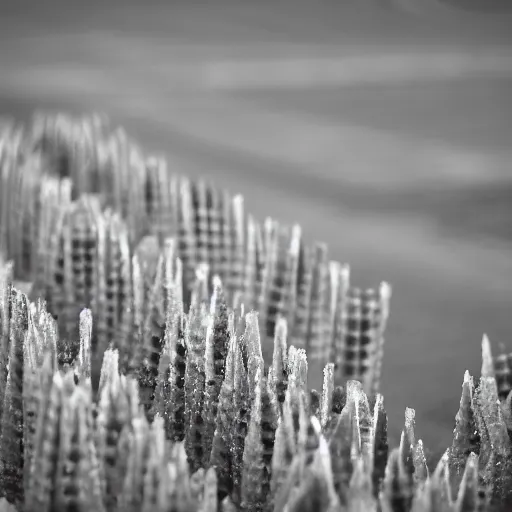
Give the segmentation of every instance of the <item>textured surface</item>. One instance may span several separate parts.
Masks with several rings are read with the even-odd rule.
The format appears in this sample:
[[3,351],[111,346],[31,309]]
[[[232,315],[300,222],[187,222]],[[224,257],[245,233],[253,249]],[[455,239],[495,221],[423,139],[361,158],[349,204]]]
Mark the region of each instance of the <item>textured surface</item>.
[[[208,173],[222,185],[247,196],[247,207],[261,218],[268,214],[286,221],[301,222],[306,238],[328,242],[334,258],[351,263],[356,282],[369,286],[384,278],[392,283],[394,289],[383,371],[383,387],[393,435],[397,433],[405,405],[417,408],[418,433],[430,448],[446,447],[460,396],[460,378],[467,367],[475,374],[479,366],[479,342],[484,331],[495,341],[507,342],[510,329],[509,313],[512,300],[510,249],[502,234],[510,235],[509,195],[501,184],[511,139],[510,110],[506,83],[482,79],[475,83],[434,85],[427,83],[418,88],[321,91],[312,90],[282,98],[282,93],[213,93],[174,90],[171,70],[194,59],[186,44],[214,42],[238,47],[243,40],[257,56],[262,40],[271,48],[273,44],[288,42],[312,45],[321,41],[358,51],[367,53],[368,40],[377,47],[409,41],[426,48],[447,45],[469,48],[481,44],[509,44],[504,30],[481,29],[478,42],[467,43],[471,24],[459,33],[438,27],[433,37],[426,28],[410,29],[402,20],[394,26],[372,18],[353,15],[338,23],[326,2],[314,16],[302,4],[294,10],[286,2],[272,9],[267,6],[210,10],[197,3],[184,7],[127,8],[102,10],[89,2],[82,11],[49,3],[32,11],[20,1],[2,17],[1,111],[24,118],[35,106],[75,111],[106,110],[148,148],[170,153],[170,165],[195,175]],[[489,180],[487,200],[481,200],[483,187],[464,186],[466,176],[487,177],[491,168],[497,178]],[[457,177],[440,172],[436,153],[455,163],[444,168],[461,170]],[[488,219],[481,229],[460,229],[471,219]],[[503,227],[494,238],[487,238],[488,225],[496,226],[495,216]],[[431,168],[436,177],[427,186],[422,179]],[[338,146],[340,133],[350,138],[350,145]],[[171,52],[177,42],[185,49],[180,57]],[[381,192],[385,183],[393,183],[392,189]],[[448,187],[451,193],[438,194]]]

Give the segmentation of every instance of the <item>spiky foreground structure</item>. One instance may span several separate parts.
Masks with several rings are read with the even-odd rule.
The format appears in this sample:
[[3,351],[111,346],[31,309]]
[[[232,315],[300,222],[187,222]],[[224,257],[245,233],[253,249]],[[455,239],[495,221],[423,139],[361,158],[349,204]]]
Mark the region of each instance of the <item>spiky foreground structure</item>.
[[[7,500],[26,512],[77,510],[92,511],[330,511],[412,511],[417,512],[503,510],[512,503],[511,413],[512,391],[500,402],[495,374],[500,359],[491,360],[487,338],[483,341],[483,373],[477,385],[466,372],[453,442],[431,476],[428,472],[422,442],[414,436],[414,410],[408,408],[399,448],[387,448],[387,419],[381,394],[368,398],[358,381],[351,380],[343,387],[334,385],[333,363],[326,364],[322,392],[307,389],[307,353],[288,344],[286,320],[279,319],[274,342],[274,356],[268,372],[264,370],[257,313],[240,314],[228,309],[219,280],[209,301],[197,294],[188,313],[184,313],[176,287],[169,285],[165,307],[165,328],[160,343],[158,367],[150,365],[151,355],[122,372],[120,350],[108,347],[104,355],[98,388],[94,390],[91,381],[91,337],[93,318],[89,310],[81,311],[74,360],[62,355],[68,346],[58,337],[56,324],[42,302],[32,303],[10,283],[11,266],[3,266],[1,297],[1,352],[3,372],[0,377],[0,490]],[[139,339],[131,351],[136,359],[145,340]],[[151,396],[142,400],[141,389],[146,388],[151,380]]]
[[[0,494],[19,511],[217,511],[412,512],[512,510],[512,386],[509,357],[492,358],[488,339],[484,337],[482,375],[478,383],[466,372],[452,445],[429,476],[422,442],[414,436],[414,410],[407,409],[399,448],[387,447],[387,420],[382,396],[377,393],[384,329],[388,313],[389,287],[364,292],[349,286],[348,267],[329,262],[324,245],[309,249],[301,243],[297,226],[288,233],[270,219],[262,226],[243,212],[241,199],[224,196],[218,208],[209,187],[169,177],[161,161],[144,158],[120,133],[104,138],[101,122],[72,123],[68,118],[35,123],[29,135],[10,129],[0,141],[1,189],[0,243],[12,262],[0,262]],[[309,390],[307,353],[327,362],[322,391]],[[265,366],[261,341],[268,337],[273,341],[273,360]],[[13,285],[14,278],[32,281],[30,298]]]

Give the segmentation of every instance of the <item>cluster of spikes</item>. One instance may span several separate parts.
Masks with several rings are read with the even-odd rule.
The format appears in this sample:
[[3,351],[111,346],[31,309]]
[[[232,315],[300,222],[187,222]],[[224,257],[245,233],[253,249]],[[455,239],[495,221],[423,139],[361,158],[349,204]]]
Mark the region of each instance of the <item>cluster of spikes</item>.
[[299,226],[287,227],[268,217],[263,224],[245,212],[243,197],[230,195],[203,181],[195,182],[169,171],[165,159],[146,155],[121,129],[109,131],[107,122],[98,116],[80,119],[58,116],[36,116],[29,127],[8,124],[0,141],[0,243],[6,258],[13,261],[16,279],[31,282],[31,299],[44,298],[50,313],[58,319],[60,338],[73,340],[78,337],[76,317],[83,308],[91,309],[95,319],[92,348],[98,362],[112,341],[123,359],[134,337],[147,322],[160,332],[165,318],[147,303],[159,299],[166,279],[179,288],[185,309],[189,307],[198,278],[204,282],[207,294],[211,294],[215,275],[222,281],[226,301],[235,311],[243,304],[247,311],[258,310],[265,356],[272,343],[277,317],[286,318],[291,344],[307,351],[309,358],[321,367],[331,360],[336,363],[336,380],[341,383],[349,379],[362,381],[366,392],[374,393],[378,390],[391,291],[388,283],[366,290],[350,285],[350,266],[329,260],[327,247],[324,243],[305,244]]
[[[399,447],[389,447],[383,396],[378,391],[384,330],[389,310],[390,286],[364,292],[349,285],[348,267],[328,261],[325,246],[303,244],[298,226],[288,231],[269,219],[263,227],[243,213],[242,200],[214,192],[212,188],[168,175],[162,162],[141,157],[141,152],[118,132],[105,138],[98,117],[76,121],[60,117],[36,118],[29,132],[8,125],[0,141],[0,248],[6,256],[0,268],[0,512],[109,511],[204,512],[484,512],[512,510],[512,355],[492,356],[488,338],[482,340],[482,375],[477,382],[466,372],[451,445],[430,472],[422,441],[416,437],[414,409],[407,409]],[[321,392],[308,386],[308,361],[312,359],[321,360],[325,370]],[[265,345],[270,346],[270,357],[265,360]]]
[[143,360],[123,373],[118,349],[106,349],[97,383],[91,373],[91,347],[93,316],[86,308],[79,316],[78,354],[70,362],[66,343],[61,343],[56,322],[42,301],[33,303],[11,284],[12,265],[4,265],[1,290],[0,441],[0,490],[10,504],[25,512],[94,511],[220,512],[224,511],[315,512],[468,512],[506,510],[512,505],[512,384],[503,370],[504,357],[492,358],[488,339],[484,337],[482,375],[477,386],[466,371],[452,444],[430,475],[421,439],[416,439],[414,409],[407,409],[399,447],[389,448],[387,438],[387,418],[382,395],[368,396],[359,381],[349,380],[344,387],[334,383],[334,363],[325,365],[322,392],[309,389],[306,351],[287,345],[287,320],[278,319],[271,365],[266,371],[262,354],[257,313],[230,310],[225,302],[220,281],[216,281],[210,302],[194,296],[188,314],[184,313],[178,296],[170,292],[166,307],[166,324],[156,368]]

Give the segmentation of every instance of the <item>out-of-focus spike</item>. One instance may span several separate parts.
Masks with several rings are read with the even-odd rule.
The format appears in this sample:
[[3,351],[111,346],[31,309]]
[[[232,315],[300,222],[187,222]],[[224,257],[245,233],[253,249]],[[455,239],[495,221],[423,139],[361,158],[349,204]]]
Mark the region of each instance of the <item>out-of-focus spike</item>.
[[294,401],[291,402],[292,410],[292,415],[297,433],[297,453],[301,459],[303,467],[311,461],[311,452],[317,448],[316,435],[306,411],[305,395],[302,390],[297,393]]
[[34,511],[49,512],[53,509],[52,494],[55,488],[56,464],[59,452],[59,426],[63,400],[63,380],[60,374],[56,373],[53,378],[52,386],[49,395],[43,398],[40,404],[34,447],[35,447],[30,480],[30,486],[25,497],[25,506],[27,510]]
[[230,284],[228,277],[231,272],[231,262],[233,253],[232,246],[233,239],[232,236],[233,218],[231,206],[231,198],[229,192],[225,189],[220,192],[219,197],[220,231],[221,242],[219,268],[218,271],[225,286],[226,297],[228,301],[232,298],[230,288]]
[[352,463],[352,452],[354,432],[354,406],[353,401],[347,400],[347,404],[342,410],[330,439],[329,445],[331,457],[334,485],[338,496],[342,504],[345,504],[347,499],[347,492],[353,468]]
[[371,474],[365,469],[365,465],[362,458],[358,458],[355,462],[348,493],[348,502],[351,512],[377,512],[377,502],[373,494]]
[[251,410],[251,414],[243,455],[242,491],[241,496],[241,509],[261,512],[264,510],[266,499],[264,492],[265,486],[265,474],[263,456],[263,448],[261,439],[262,429],[262,401],[261,390],[262,368],[257,368],[255,376],[256,386],[253,391],[253,397]]
[[231,206],[232,210],[233,228],[232,236],[233,236],[231,260],[231,267],[230,278],[228,284],[228,291],[231,295],[237,290],[243,290],[243,285],[246,249],[245,232],[246,234],[246,221],[244,209],[244,198],[240,195],[236,195],[232,200]]
[[56,482],[55,509],[70,507],[87,508],[101,512],[104,510],[96,466],[96,459],[91,442],[92,438],[90,414],[89,392],[80,387],[76,387],[70,396],[64,400],[61,416],[59,458],[57,463]]
[[409,510],[412,504],[413,496],[412,477],[404,471],[401,451],[398,447],[391,451],[389,456],[383,481],[381,490],[379,496],[381,504],[383,510],[387,511],[400,510]]
[[309,320],[307,338],[307,348],[308,356],[313,360],[325,364],[330,354],[331,345],[330,340],[325,338],[326,325],[329,320],[328,315],[328,272],[329,268],[328,251],[326,244],[316,244],[314,252],[313,269],[313,276],[311,288]]
[[503,353],[497,356],[494,360],[494,368],[498,391],[498,395],[501,401],[505,400],[512,389],[512,353],[504,353],[504,350]]
[[328,269],[329,277],[329,296],[328,311],[325,335],[327,341],[326,352],[329,361],[335,362],[335,337],[339,298],[341,285],[341,275],[340,273],[342,266],[339,262],[334,261],[330,261]]
[[313,256],[312,251],[309,247],[304,247],[300,259],[300,264],[299,269],[300,280],[298,284],[297,299],[296,304],[294,321],[292,322],[293,328],[291,332],[291,344],[299,348],[306,348],[310,316],[310,307],[311,293],[313,281]]
[[479,505],[478,493],[479,489],[478,478],[478,457],[475,453],[471,452],[468,457],[459,490],[455,506],[455,512],[477,512]]
[[324,436],[321,433],[321,427],[320,423],[316,417],[311,417],[310,419],[313,430],[318,439],[318,446],[315,452],[312,467],[317,469],[318,473],[322,475],[328,491],[326,492],[330,506],[334,506],[339,503],[338,497],[334,485],[334,479],[332,471],[331,455],[328,443]]
[[201,512],[217,512],[218,508],[217,485],[217,478],[215,470],[213,468],[209,468],[206,473],[204,484],[203,498],[201,508]]
[[[435,512],[433,508],[432,491],[432,482],[429,478],[425,483],[416,487],[414,494],[411,510],[411,512]],[[382,504],[383,512],[390,512],[390,504],[386,502],[387,503]]]
[[282,487],[291,471],[291,466],[294,453],[290,447],[289,438],[286,427],[281,418],[279,418],[277,428],[275,434],[274,450],[272,459],[271,470],[271,480],[270,485],[271,491],[271,495],[274,501],[275,505],[277,505],[278,497],[280,495],[286,494],[286,491],[282,491]]
[[118,225],[118,252],[119,256],[118,283],[118,291],[119,295],[117,317],[117,323],[113,338],[114,338],[114,346],[120,351],[120,369],[125,373],[128,369],[130,359],[133,353],[134,331],[134,314],[133,301],[134,293],[132,275],[133,275],[132,262],[132,252],[130,246],[128,228],[123,222]]
[[269,309],[275,309],[275,305],[272,301],[273,285],[274,279],[277,271],[278,257],[279,228],[277,222],[270,218],[266,218],[263,227],[263,251],[264,255],[262,265],[260,283],[257,290],[256,305],[260,315],[260,329],[265,339],[270,331],[269,326],[273,325],[273,319],[269,317]]
[[340,266],[339,271],[339,280],[338,291],[333,339],[332,353],[333,361],[337,370],[335,381],[338,382],[343,380],[343,366],[345,363],[345,350],[346,338],[348,330],[348,292],[350,288],[350,269],[349,265],[345,264]]
[[409,442],[408,437],[404,431],[402,431],[400,439],[399,450],[401,459],[400,470],[403,474],[404,479],[412,478],[414,472],[413,451],[413,446]]
[[146,465],[149,445],[149,436],[150,430],[145,415],[140,415],[132,420],[132,430],[130,438],[131,444],[128,454],[125,477],[122,491],[119,496],[118,507],[124,510],[140,510],[142,504],[143,494],[143,473],[140,469]]
[[238,512],[238,509],[229,496],[227,496],[222,500],[221,505],[221,511],[224,512]]
[[[191,184],[189,180],[182,177],[180,183],[179,188],[180,206],[179,210],[180,214],[179,221],[179,254],[184,266],[184,277],[185,289],[189,290],[193,282],[195,270],[197,267],[197,261],[195,231],[195,220],[194,209],[192,201],[192,197]],[[188,302],[188,296],[184,299]]]
[[210,264],[209,247],[210,236],[209,231],[209,219],[207,193],[207,183],[202,179],[198,179],[192,186],[192,193],[195,217],[195,238],[197,261],[198,264]]
[[205,263],[197,266],[195,273],[195,281],[192,286],[191,303],[191,307],[196,306],[203,303],[208,303],[210,298],[209,289],[209,267],[207,263]]
[[154,418],[149,436],[149,451],[147,459],[143,484],[143,499],[141,512],[152,512],[156,510],[158,512],[163,508],[161,487],[165,481],[166,452],[165,441],[164,419],[157,414]]
[[209,256],[209,262],[212,274],[222,276],[223,266],[223,262],[222,247],[223,243],[221,221],[221,204],[220,193],[218,189],[209,182],[206,188],[206,200],[208,216],[208,234]]
[[[321,511],[340,510],[339,500],[334,489],[329,460],[329,451],[327,443],[320,434],[320,440],[318,448],[315,453],[314,459],[311,465],[305,469],[303,478],[300,480],[297,488],[288,493],[288,498],[285,510],[293,512],[298,512],[304,510],[317,510]],[[318,420],[315,418],[317,425]]]
[[211,296],[210,305],[210,314],[214,315],[218,310],[220,306],[221,302],[224,298],[223,296],[222,283],[220,276],[215,273],[212,278],[213,292]]
[[260,268],[261,264],[260,259],[262,258],[261,249],[258,244],[261,233],[258,232],[260,227],[250,214],[247,219],[247,226],[246,239],[247,241],[246,256],[244,264],[244,276],[243,274],[244,287],[240,291],[244,305],[250,310],[259,306],[256,302],[258,295],[258,289],[260,278]]
[[389,283],[383,281],[379,287],[380,317],[375,335],[375,344],[369,370],[368,384],[366,390],[369,395],[374,395],[380,390],[380,384],[383,358],[384,354],[385,332],[389,318],[390,312],[390,303],[392,295],[392,289]]
[[119,354],[117,350],[110,350],[105,351],[103,358],[103,362],[101,370],[98,392],[100,396],[103,389],[119,379]]
[[109,345],[110,341],[108,333],[109,329],[108,322],[108,314],[105,307],[106,302],[108,273],[109,257],[108,222],[106,216],[102,215],[96,215],[95,220],[96,241],[95,254],[96,266],[94,280],[95,281],[91,299],[91,309],[94,316],[93,335],[95,342],[95,353],[91,362],[94,367],[94,381],[97,382],[97,367],[101,365],[104,352]]
[[495,377],[494,365],[491,348],[490,341],[487,335],[485,333],[482,339],[482,360],[481,377]]
[[261,439],[263,450],[262,456],[265,468],[264,494],[268,496],[271,492],[270,485],[270,479],[269,472],[271,467],[275,441],[275,435],[277,427],[280,410],[277,400],[270,385],[267,376],[263,376],[261,383],[261,395],[262,409],[261,432]]
[[176,219],[172,214],[172,202],[170,198],[170,174],[165,159],[151,156],[145,159],[145,176],[146,180],[145,209],[149,217],[151,234],[156,235],[162,242],[167,236],[176,235],[174,223]]
[[196,508],[200,508],[203,498],[204,487],[205,479],[205,469],[201,467],[195,472],[190,476],[190,480],[189,485],[190,485],[191,501],[195,504]]
[[[134,327],[135,331],[140,331],[143,323],[144,309],[144,305],[145,301],[144,296],[144,283],[143,272],[141,266],[141,261],[139,256],[136,252],[132,257],[133,300],[134,316]],[[136,334],[135,339],[137,340],[138,336]]]
[[26,491],[30,484],[30,473],[33,461],[34,451],[34,445],[38,419],[41,403],[49,395],[55,369],[54,355],[46,349],[40,365],[31,366],[25,358],[23,390],[23,421],[24,435],[23,442],[24,464],[24,490]]
[[289,275],[289,283],[288,281],[289,290],[287,297],[289,301],[289,307],[287,317],[288,322],[291,330],[294,326],[293,323],[295,319],[294,314],[297,303],[299,272],[299,267],[302,243],[302,228],[296,224],[292,227],[289,254],[289,267],[288,271]]
[[424,451],[423,442],[420,438],[414,447],[413,454],[413,460],[415,469],[413,477],[415,482],[415,486],[422,485],[429,477],[429,472]]
[[452,510],[454,505],[450,483],[449,464],[449,449],[443,455],[437,465],[431,478],[432,485],[431,486],[431,493],[432,505],[434,510]]

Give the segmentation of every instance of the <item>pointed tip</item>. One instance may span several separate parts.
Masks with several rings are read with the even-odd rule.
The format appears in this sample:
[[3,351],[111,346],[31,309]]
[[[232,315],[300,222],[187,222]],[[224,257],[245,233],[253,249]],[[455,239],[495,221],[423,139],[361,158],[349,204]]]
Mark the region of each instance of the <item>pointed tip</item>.
[[244,201],[244,199],[243,195],[239,194],[236,194],[232,199],[233,204],[238,206],[239,205],[243,205]]
[[450,457],[450,450],[449,448],[445,450],[445,451],[441,457],[434,471],[434,475],[438,476],[443,472],[445,471],[448,466],[449,461]]
[[290,245],[290,252],[291,254],[296,256],[298,255],[300,251],[301,241],[301,234],[302,234],[300,226],[296,224],[292,228],[291,240]]
[[478,463],[479,457],[476,453],[472,452],[471,452],[468,457],[467,461],[466,466],[473,470],[477,468],[478,467]]
[[391,286],[388,282],[382,281],[379,288],[381,298],[385,300],[389,300],[392,296],[392,288]]
[[217,290],[217,292],[223,289],[221,288],[223,287],[221,277],[217,274],[215,274],[212,279],[212,283],[213,285],[214,291]]
[[350,402],[354,402],[358,401],[359,397],[363,394],[365,395],[363,388],[363,386],[361,382],[357,380],[352,379],[347,381],[346,388],[347,403]]
[[62,387],[63,383],[63,377],[60,371],[57,371],[53,376],[53,384],[58,387]]
[[304,389],[307,384],[308,372],[308,368],[307,355],[305,349],[295,349],[293,353],[293,359],[289,358],[289,362],[291,362],[290,381],[294,379],[297,386]]
[[399,449],[401,453],[403,452],[405,445],[405,433],[403,429],[401,432],[399,445]]
[[317,436],[320,436],[322,429],[320,422],[316,416],[311,416],[310,419],[311,425],[314,431]]
[[288,330],[288,323],[285,317],[279,315],[276,321],[275,332],[275,340],[279,340],[279,342],[285,341],[287,340]]
[[270,231],[273,229],[275,222],[273,218],[269,216],[267,216],[264,221],[264,228],[266,231]]
[[495,377],[494,363],[493,360],[490,341],[487,335],[484,333],[482,340],[482,360],[481,377]]
[[333,379],[334,371],[334,363],[331,362],[326,364],[323,370],[323,373],[324,379],[328,379],[331,380]]

